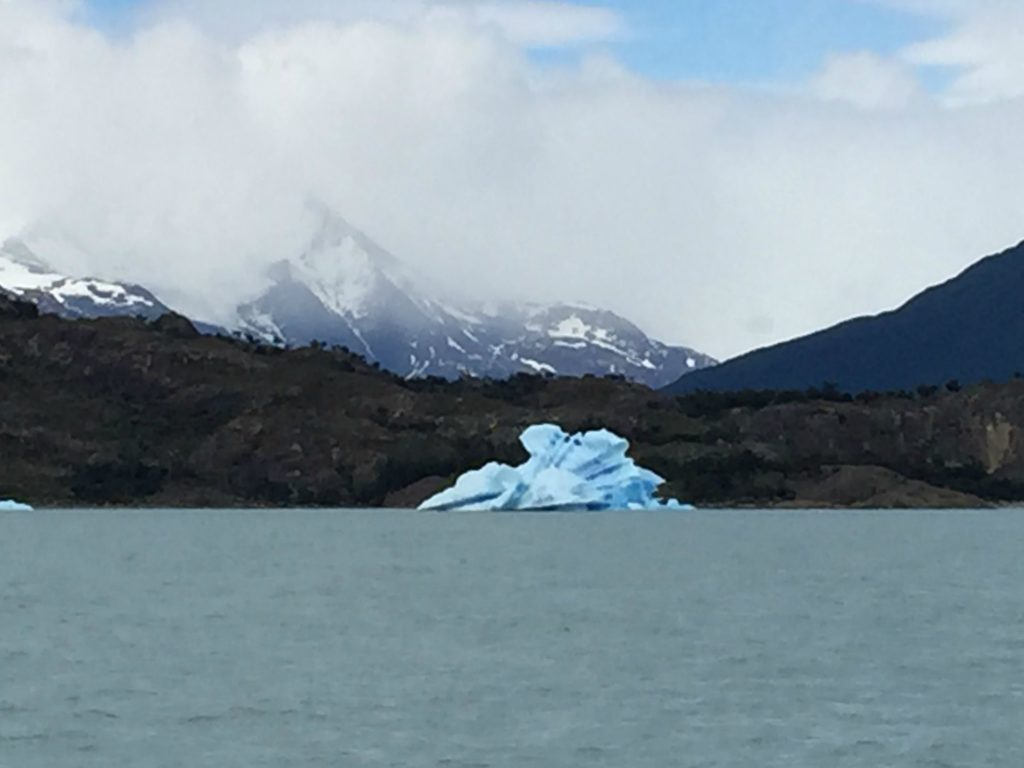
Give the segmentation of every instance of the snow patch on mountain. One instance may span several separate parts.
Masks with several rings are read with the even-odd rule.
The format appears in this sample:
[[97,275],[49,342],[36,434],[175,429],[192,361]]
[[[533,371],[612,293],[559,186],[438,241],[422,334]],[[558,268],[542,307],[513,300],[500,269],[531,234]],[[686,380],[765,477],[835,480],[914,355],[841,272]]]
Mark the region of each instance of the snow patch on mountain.
[[538,373],[557,374],[557,370],[553,366],[527,358],[520,357],[519,360],[523,365]]
[[553,338],[560,339],[581,339],[586,340],[589,334],[593,336],[595,329],[587,324],[576,314],[573,314],[559,322],[553,327],[547,329],[547,335]]
[[18,297],[39,304],[42,310],[68,317],[96,317],[110,315],[139,315],[152,318],[166,313],[168,309],[149,292],[138,286],[92,278],[75,278],[57,272],[36,256],[26,244],[16,239],[9,239],[0,246],[0,288]]

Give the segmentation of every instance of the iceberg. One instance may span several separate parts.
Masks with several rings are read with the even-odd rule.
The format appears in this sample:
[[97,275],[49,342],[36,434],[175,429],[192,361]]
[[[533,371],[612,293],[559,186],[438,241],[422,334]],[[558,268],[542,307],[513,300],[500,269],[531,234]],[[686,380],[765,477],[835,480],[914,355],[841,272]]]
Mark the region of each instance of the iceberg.
[[28,512],[33,511],[33,508],[29,505],[10,500],[0,500],[0,512]]
[[569,511],[693,509],[674,500],[663,501],[653,495],[664,480],[660,476],[635,464],[627,455],[628,441],[605,429],[569,435],[553,423],[530,426],[521,434],[520,441],[531,457],[518,468],[494,462],[459,477],[454,486],[432,497],[419,506],[421,510],[442,511]]

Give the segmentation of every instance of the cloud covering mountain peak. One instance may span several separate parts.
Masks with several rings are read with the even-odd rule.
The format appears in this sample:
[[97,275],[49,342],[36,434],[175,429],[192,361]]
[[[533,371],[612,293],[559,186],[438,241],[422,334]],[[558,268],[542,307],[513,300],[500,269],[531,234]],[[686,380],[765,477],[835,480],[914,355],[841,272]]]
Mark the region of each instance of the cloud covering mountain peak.
[[[359,2],[308,4],[268,25],[221,35],[211,17],[221,3],[173,4],[118,35],[100,33],[61,3],[7,0],[0,7],[0,237],[36,225],[77,248],[46,259],[67,274],[112,274],[149,287],[191,315],[226,324],[218,312],[260,293],[270,264],[307,246],[311,195],[351,217],[419,271],[486,299],[585,300],[632,318],[662,339],[703,345],[721,357],[896,303],[964,266],[964,254],[993,250],[1020,235],[1023,102],[1016,95],[1023,77],[1011,39],[1022,23],[1001,5],[948,17],[952,28],[930,48],[913,48],[876,60],[846,58],[823,79],[780,89],[645,80],[593,44],[622,33],[624,22],[575,3],[449,3],[463,10],[447,18],[425,2],[400,17],[359,11]],[[550,42],[482,13],[488,6],[504,13],[566,13],[564,29]],[[914,88],[918,61],[955,63],[958,85],[949,95]],[[528,50],[535,45],[573,46],[571,58],[542,61]],[[858,72],[870,72],[876,83],[867,90]]]

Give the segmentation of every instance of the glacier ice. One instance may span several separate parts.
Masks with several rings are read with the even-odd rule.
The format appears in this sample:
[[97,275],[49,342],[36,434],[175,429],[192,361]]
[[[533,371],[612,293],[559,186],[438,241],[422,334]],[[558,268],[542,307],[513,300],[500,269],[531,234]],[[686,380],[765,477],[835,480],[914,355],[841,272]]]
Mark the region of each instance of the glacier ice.
[[525,464],[513,467],[495,462],[460,476],[455,485],[425,501],[419,509],[438,511],[546,511],[692,509],[674,500],[665,501],[655,498],[654,492],[665,481],[653,472],[639,467],[626,455],[629,442],[606,429],[569,435],[556,425],[541,424],[527,428],[519,439],[531,457]]
[[33,508],[29,505],[10,500],[0,500],[0,512],[20,512],[33,511]]

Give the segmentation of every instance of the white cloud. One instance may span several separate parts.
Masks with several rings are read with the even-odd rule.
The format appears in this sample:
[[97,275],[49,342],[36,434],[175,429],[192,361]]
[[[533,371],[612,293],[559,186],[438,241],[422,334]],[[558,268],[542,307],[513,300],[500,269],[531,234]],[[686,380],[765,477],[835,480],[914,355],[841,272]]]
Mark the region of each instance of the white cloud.
[[812,81],[812,88],[817,95],[824,99],[849,103],[863,109],[902,109],[925,97],[915,74],[906,64],[868,52],[851,53],[829,56],[822,70]]
[[948,29],[936,37],[909,46],[900,53],[899,59],[909,65],[921,68],[934,68],[949,73],[950,83],[942,95],[943,102],[952,106],[966,106],[1014,99],[1024,96],[1024,7],[1019,0],[868,0],[876,4],[940,19],[948,25]]
[[582,6],[564,2],[541,2],[537,0],[531,0],[524,2],[494,2],[482,3],[471,10],[478,23],[495,26],[509,36],[511,40],[522,44],[553,47],[568,44],[589,43],[612,40],[624,34],[625,24],[618,15],[607,9],[591,6]]
[[957,17],[978,8],[979,6],[991,4],[993,0],[861,0],[865,3],[928,16],[943,17]]
[[599,6],[551,0],[157,0],[146,13],[149,21],[184,18],[219,36],[237,38],[269,29],[313,20],[343,23],[371,20],[408,24],[442,20],[486,29],[516,44],[539,47],[559,47],[607,41],[621,36],[625,31],[625,22],[616,12]]
[[964,18],[948,35],[909,47],[903,55],[913,64],[951,68],[956,73],[945,97],[947,102],[956,105],[985,103],[1018,98],[1024,94],[1024,7],[1018,5],[1011,7],[991,7]]
[[[874,90],[833,76],[829,96],[884,109],[861,109],[808,94],[655,84],[630,74],[607,57],[588,58],[577,68],[552,71],[535,66],[507,32],[497,33],[487,23],[432,13],[414,17],[281,22],[241,37],[215,33],[206,25],[165,16],[114,42],[28,0],[4,0],[0,9],[0,220],[16,227],[41,220],[71,236],[80,247],[59,266],[142,282],[189,311],[206,314],[258,288],[260,268],[301,247],[307,197],[322,199],[404,258],[430,274],[473,292],[584,300],[618,309],[669,341],[690,343],[720,356],[808,331],[854,314],[887,308],[1021,235],[1024,104],[1009,102],[971,109],[944,109],[922,99],[889,99],[890,85]],[[884,84],[896,72],[883,61],[852,62]]]

